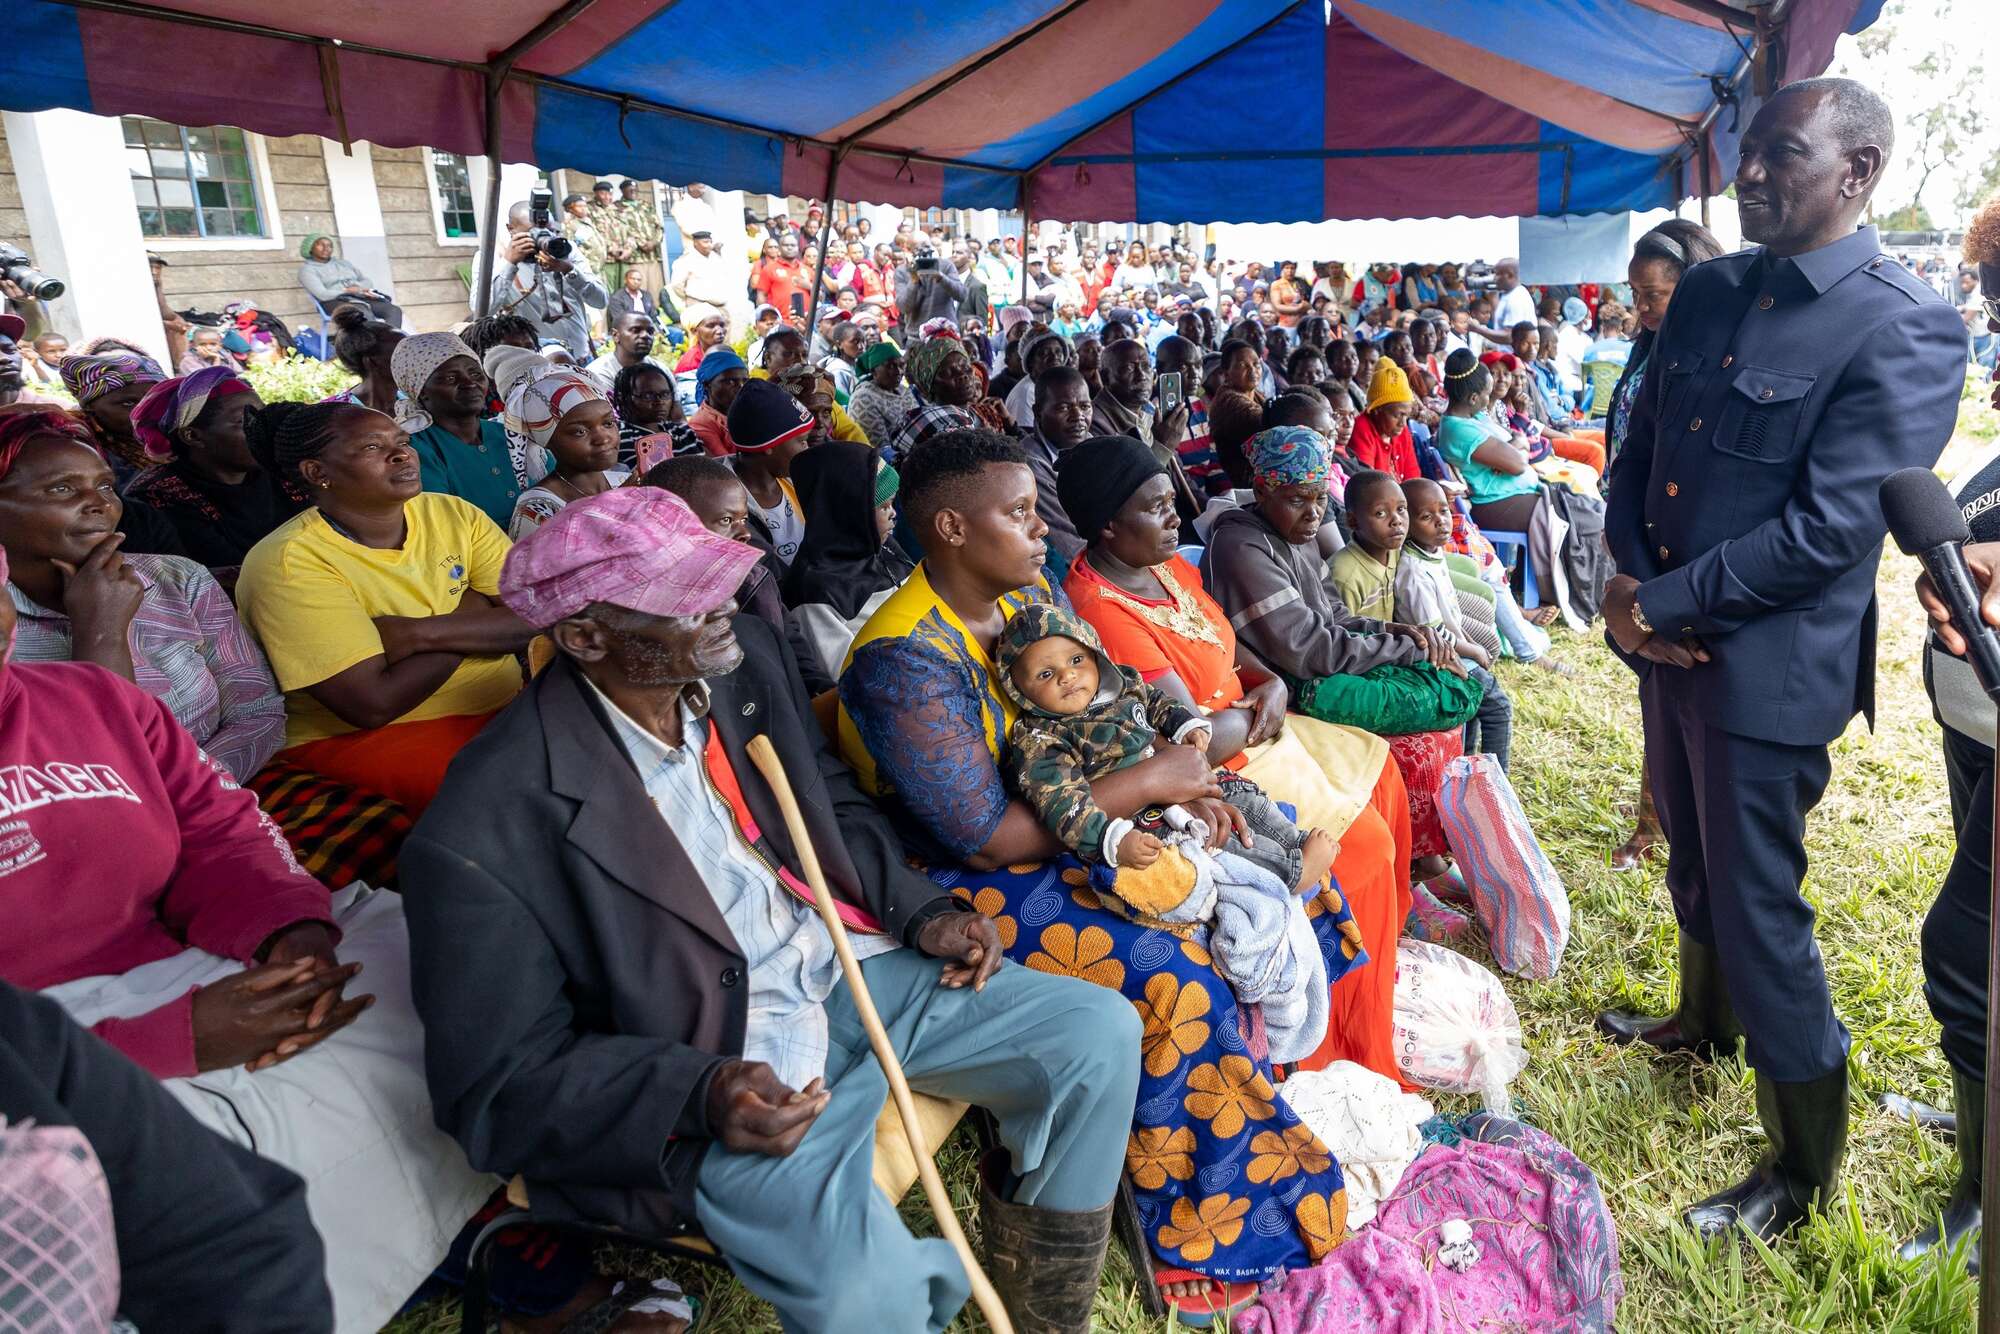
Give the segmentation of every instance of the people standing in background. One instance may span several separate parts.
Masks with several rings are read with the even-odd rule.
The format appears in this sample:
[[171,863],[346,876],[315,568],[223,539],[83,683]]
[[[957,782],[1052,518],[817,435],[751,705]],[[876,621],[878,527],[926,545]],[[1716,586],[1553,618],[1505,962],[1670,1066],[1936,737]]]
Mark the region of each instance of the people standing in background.
[[587,207],[587,218],[604,242],[604,260],[596,275],[609,287],[622,286],[624,265],[630,256],[630,246],[624,232],[624,218],[617,201],[615,188],[609,180],[599,179],[592,185],[592,201]]
[[665,277],[662,260],[663,246],[663,226],[658,209],[650,195],[641,197],[637,180],[628,178],[620,182],[617,215],[623,225],[623,239],[628,248],[627,263],[641,272],[645,291],[656,292],[664,285]]
[[563,197],[562,208],[564,216],[563,229],[585,267],[602,276],[607,266],[608,256],[606,239],[592,220],[592,212],[589,198],[581,193],[573,192]]

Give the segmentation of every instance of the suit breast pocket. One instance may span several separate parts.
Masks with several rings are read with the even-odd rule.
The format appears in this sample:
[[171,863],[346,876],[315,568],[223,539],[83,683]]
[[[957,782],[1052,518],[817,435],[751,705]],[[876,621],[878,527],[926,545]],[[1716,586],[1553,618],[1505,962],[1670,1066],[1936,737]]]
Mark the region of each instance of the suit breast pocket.
[[1746,365],[1739,371],[1719,411],[1712,447],[1723,454],[1756,463],[1782,463],[1791,459],[1799,447],[1804,408],[1817,376]]

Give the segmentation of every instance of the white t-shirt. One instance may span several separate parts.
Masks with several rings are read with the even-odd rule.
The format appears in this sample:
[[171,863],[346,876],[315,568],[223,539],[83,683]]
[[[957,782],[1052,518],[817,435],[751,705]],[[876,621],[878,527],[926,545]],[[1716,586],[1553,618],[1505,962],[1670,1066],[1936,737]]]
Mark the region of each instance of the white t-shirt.
[[1518,284],[1503,295],[1497,300],[1493,328],[1504,333],[1510,333],[1515,325],[1524,322],[1534,323],[1536,319],[1534,299],[1526,286]]
[[776,508],[767,509],[760,504],[754,495],[748,495],[750,509],[763,522],[781,564],[787,565],[796,554],[803,540],[805,524],[792,487],[788,480],[780,479],[781,498]]

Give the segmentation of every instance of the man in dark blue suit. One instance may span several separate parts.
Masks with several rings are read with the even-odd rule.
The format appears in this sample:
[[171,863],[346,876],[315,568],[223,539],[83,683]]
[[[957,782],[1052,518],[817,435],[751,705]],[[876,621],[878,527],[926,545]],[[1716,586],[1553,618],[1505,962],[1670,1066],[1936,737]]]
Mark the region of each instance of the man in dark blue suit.
[[1833,1189],[1847,1133],[1846,1032],[1832,1008],[1810,906],[1802,897],[1804,821],[1830,779],[1828,747],[1858,711],[1872,715],[1876,619],[1874,584],[1885,530],[1877,486],[1893,470],[1934,464],[1952,434],[1966,359],[1963,325],[1949,304],[1880,249],[1874,228],[1856,228],[1893,145],[1890,108],[1861,84],[1829,78],[1789,84],[1764,105],[1743,137],[1735,182],[1744,233],[1758,247],[1691,268],[1680,283],[1652,351],[1611,487],[1605,529],[1620,571],[1607,588],[1603,611],[1612,638],[1639,670],[1649,776],[1670,849],[1666,876],[1682,938],[1682,1009],[1668,1020],[1607,1013],[1598,1026],[1615,1039],[1711,1056],[1745,1035],[1769,1149],[1747,1180],[1689,1209],[1685,1220],[1706,1234],[1740,1226],[1769,1240],[1788,1230]]

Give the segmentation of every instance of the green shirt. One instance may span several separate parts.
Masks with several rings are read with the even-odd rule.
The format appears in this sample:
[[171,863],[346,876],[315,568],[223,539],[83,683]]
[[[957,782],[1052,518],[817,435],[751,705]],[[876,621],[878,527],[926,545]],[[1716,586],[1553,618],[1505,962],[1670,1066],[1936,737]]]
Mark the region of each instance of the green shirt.
[[1497,429],[1470,417],[1447,415],[1441,419],[1437,434],[1437,444],[1440,451],[1457,470],[1468,488],[1470,504],[1482,505],[1537,491],[1541,480],[1531,467],[1520,474],[1504,473],[1472,460],[1474,451],[1489,439],[1499,439]]
[[1394,581],[1401,550],[1389,552],[1387,564],[1382,563],[1356,545],[1351,544],[1337,552],[1328,565],[1328,577],[1344,605],[1355,615],[1385,621],[1395,621]]
[[469,445],[443,427],[434,425],[409,437],[419,459],[423,491],[458,496],[480,509],[506,532],[524,482],[517,475],[504,427],[496,420],[486,419],[480,423],[480,444]]

